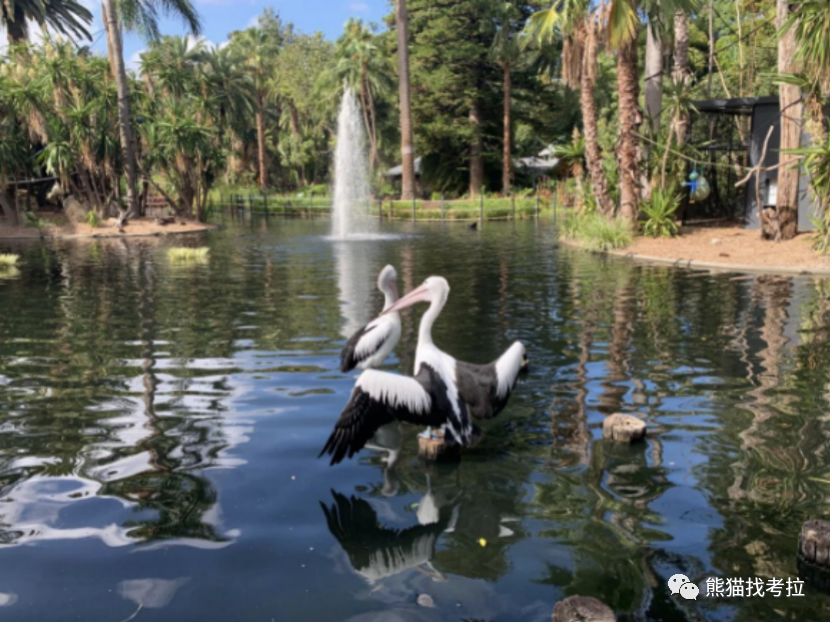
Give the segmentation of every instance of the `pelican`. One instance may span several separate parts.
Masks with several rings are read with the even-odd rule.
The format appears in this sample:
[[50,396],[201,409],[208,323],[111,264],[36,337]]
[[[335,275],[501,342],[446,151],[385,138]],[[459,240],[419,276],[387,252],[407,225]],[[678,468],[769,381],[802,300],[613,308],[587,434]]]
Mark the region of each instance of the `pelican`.
[[520,341],[515,342],[493,363],[480,365],[463,362],[440,350],[433,342],[431,331],[433,324],[445,305],[450,288],[445,278],[433,276],[384,311],[383,315],[395,313],[420,302],[430,303],[420,322],[413,377],[375,370],[367,370],[359,376],[349,400],[320,454],[331,454],[331,464],[338,464],[345,456],[351,457],[362,448],[379,427],[396,419],[426,426],[428,435],[435,429],[441,429],[446,438],[462,446],[469,446],[474,432],[472,419],[488,419],[499,413],[505,405],[520,373],[527,365],[525,349]]
[[[367,369],[373,368],[381,364],[398,342],[401,332],[401,325],[399,313],[380,314],[349,338],[341,353],[341,372],[347,372],[356,367]],[[396,283],[397,275],[395,268],[391,265],[386,265],[379,274],[376,287],[384,294],[385,301],[383,310],[390,308],[398,298],[398,291]]]
[[[438,372],[450,396],[457,397],[473,420],[489,419],[497,415],[505,406],[521,371],[527,370],[528,364],[525,347],[520,341],[516,341],[497,359],[487,364],[477,364],[461,361],[444,352],[433,343],[432,327],[445,305],[450,289],[447,280],[440,276],[430,276],[418,287],[400,299],[385,312],[394,313],[421,302],[429,302],[429,307],[421,318],[414,366],[417,371],[425,365]],[[451,427],[450,431],[457,443],[465,445],[470,441],[470,427],[462,440]]]

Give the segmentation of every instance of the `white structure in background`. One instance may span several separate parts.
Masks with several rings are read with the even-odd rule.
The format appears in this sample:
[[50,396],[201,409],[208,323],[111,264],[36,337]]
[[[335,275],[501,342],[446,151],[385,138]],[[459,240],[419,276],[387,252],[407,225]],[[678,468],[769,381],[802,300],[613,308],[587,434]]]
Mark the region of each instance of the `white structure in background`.
[[535,156],[529,156],[514,159],[514,166],[518,169],[525,169],[534,176],[550,174],[556,168],[560,161],[560,159],[554,155],[554,146],[550,145],[542,150]]

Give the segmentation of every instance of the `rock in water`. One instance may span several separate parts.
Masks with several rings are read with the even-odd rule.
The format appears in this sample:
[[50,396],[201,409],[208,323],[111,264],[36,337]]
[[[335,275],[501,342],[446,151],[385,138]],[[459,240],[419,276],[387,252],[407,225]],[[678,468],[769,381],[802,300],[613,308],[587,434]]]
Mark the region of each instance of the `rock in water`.
[[552,614],[552,622],[593,622],[597,621],[616,622],[616,617],[611,608],[596,598],[587,596],[574,595],[557,602],[554,606]]
[[630,415],[619,413],[615,413],[606,417],[603,422],[603,434],[604,438],[620,442],[632,442],[643,439],[646,433],[646,425],[644,421],[637,417]]
[[428,608],[435,608],[435,603],[432,597],[429,594],[423,593],[418,595],[417,600],[417,604],[423,607]]

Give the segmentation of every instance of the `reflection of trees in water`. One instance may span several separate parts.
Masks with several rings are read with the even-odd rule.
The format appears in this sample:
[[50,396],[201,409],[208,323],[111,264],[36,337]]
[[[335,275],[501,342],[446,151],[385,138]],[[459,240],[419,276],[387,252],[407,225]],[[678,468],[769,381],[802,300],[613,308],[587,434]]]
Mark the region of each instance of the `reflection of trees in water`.
[[[720,569],[770,577],[797,576],[795,545],[801,522],[821,514],[828,505],[829,403],[828,387],[829,359],[828,281],[812,284],[787,278],[759,275],[749,285],[749,305],[742,315],[745,323],[736,327],[739,358],[744,364],[746,387],[718,402],[734,400],[736,406],[720,405],[726,412],[734,411],[734,417],[712,435],[718,452],[708,451],[709,462],[701,472],[711,494],[711,503],[723,516],[724,526],[714,532],[711,545],[715,565]],[[787,602],[789,619],[811,618],[818,596],[810,600]],[[756,619],[758,612],[753,605],[739,604],[738,619]],[[756,608],[783,609],[782,601],[770,600]],[[799,318],[802,306],[805,317]]]
[[[812,286],[786,278],[695,275],[689,272],[607,264],[607,270],[582,271],[578,261],[565,278],[571,286],[569,295],[558,302],[558,313],[572,338],[570,360],[557,374],[552,409],[555,457],[563,468],[550,481],[536,484],[532,509],[554,525],[545,535],[568,547],[564,564],[553,564],[546,582],[565,587],[565,593],[595,594],[630,616],[682,617],[661,591],[666,568],[704,572],[702,562],[660,547],[668,537],[660,528],[663,518],[650,509],[673,485],[664,466],[663,438],[673,427],[675,436],[686,436],[707,461],[692,468],[715,509],[722,515],[724,527],[710,533],[714,564],[727,574],[795,575],[794,546],[801,521],[826,507],[828,478],[828,281]],[[620,410],[645,412],[654,433],[645,446],[621,447],[591,440],[586,416]],[[771,613],[772,605],[752,607],[745,617]],[[802,309],[800,322],[790,317]]]
[[[0,396],[7,399],[30,385],[39,389],[16,404],[16,429],[0,436],[0,472],[9,512],[0,516],[15,517],[17,507],[32,503],[23,495],[29,475],[82,475],[100,482],[102,487],[86,494],[114,495],[136,505],[140,519],[123,521],[132,539],[187,537],[211,540],[224,539],[216,533],[217,495],[211,483],[197,471],[207,466],[220,464],[219,453],[231,443],[224,430],[222,402],[229,392],[221,374],[190,369],[188,380],[182,381],[176,365],[159,368],[158,360],[165,341],[159,337],[189,320],[181,315],[178,323],[159,326],[157,297],[160,290],[152,245],[122,241],[109,244],[77,245],[56,248],[48,285],[49,295],[38,301],[39,309],[31,315],[32,327],[15,327],[15,335],[32,337],[29,353],[15,345],[12,354],[25,365],[8,368],[10,383]],[[197,295],[182,283],[199,279],[199,269],[179,275],[181,297],[171,305],[183,304]],[[25,458],[26,470],[14,470],[11,463]],[[25,292],[16,303],[26,310]],[[16,490],[23,496],[17,503]],[[212,295],[204,291],[203,301]]]

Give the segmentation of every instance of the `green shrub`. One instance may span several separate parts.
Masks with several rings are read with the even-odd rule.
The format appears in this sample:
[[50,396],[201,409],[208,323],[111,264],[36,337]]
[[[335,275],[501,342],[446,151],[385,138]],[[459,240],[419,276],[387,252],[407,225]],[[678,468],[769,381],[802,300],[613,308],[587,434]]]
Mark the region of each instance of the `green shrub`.
[[27,210],[23,214],[24,222],[27,227],[31,227],[40,229],[47,225],[46,221],[45,221],[32,212]]
[[608,218],[595,212],[583,213],[572,211],[567,214],[560,223],[562,235],[566,238],[578,241],[590,249],[599,250],[607,250],[628,246],[632,240],[632,235],[630,227],[627,221],[619,218]]
[[101,225],[101,221],[99,216],[96,211],[92,210],[88,210],[86,214],[86,221],[89,226],[93,228],[97,228]]
[[681,198],[678,192],[668,189],[654,187],[648,200],[641,204],[641,212],[644,217],[642,225],[642,231],[646,236],[657,237],[671,237],[677,235],[679,229],[675,217]]

